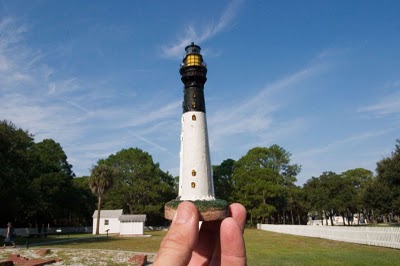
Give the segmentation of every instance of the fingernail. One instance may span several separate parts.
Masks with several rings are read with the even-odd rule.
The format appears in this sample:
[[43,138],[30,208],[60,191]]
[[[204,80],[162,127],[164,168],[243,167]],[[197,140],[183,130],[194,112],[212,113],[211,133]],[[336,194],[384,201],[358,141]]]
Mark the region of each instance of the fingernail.
[[179,224],[183,224],[191,220],[193,216],[193,214],[187,207],[183,206],[179,206],[175,214],[174,221]]

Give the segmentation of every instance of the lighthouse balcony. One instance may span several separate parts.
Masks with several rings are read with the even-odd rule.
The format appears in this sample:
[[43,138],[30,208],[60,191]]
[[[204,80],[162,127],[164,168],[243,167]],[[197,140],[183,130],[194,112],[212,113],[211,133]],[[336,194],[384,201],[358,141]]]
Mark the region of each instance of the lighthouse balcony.
[[193,77],[200,76],[205,78],[207,73],[207,69],[202,67],[195,67],[191,66],[193,67],[185,67],[180,69],[180,73],[182,77],[182,78],[187,77]]
[[180,64],[180,68],[182,68],[192,66],[201,66],[207,68],[207,64],[204,62],[198,64],[182,63]]

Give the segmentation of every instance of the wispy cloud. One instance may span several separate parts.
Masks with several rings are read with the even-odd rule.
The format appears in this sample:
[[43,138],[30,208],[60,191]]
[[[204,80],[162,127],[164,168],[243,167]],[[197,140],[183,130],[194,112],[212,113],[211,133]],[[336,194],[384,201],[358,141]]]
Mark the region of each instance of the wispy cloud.
[[[0,119],[10,120],[18,126],[28,130],[35,135],[35,142],[47,138],[51,138],[60,143],[69,157],[75,172],[79,175],[87,173],[88,169],[100,158],[104,158],[120,149],[134,146],[139,147],[144,146],[151,150],[157,150],[171,157],[167,147],[157,141],[172,136],[164,132],[162,138],[153,137],[164,131],[171,131],[170,124],[170,117],[174,117],[179,111],[180,101],[175,100],[160,109],[155,110],[153,101],[123,104],[127,96],[114,88],[110,89],[112,81],[105,81],[98,77],[95,81],[88,80],[84,77],[64,76],[64,78],[57,78],[60,74],[56,66],[46,65],[46,57],[39,51],[33,51],[25,42],[24,35],[30,30],[19,21],[9,18],[0,21]],[[134,92],[130,91],[130,97],[134,98]]]
[[[400,113],[400,92],[398,91],[385,96],[384,96],[375,103],[358,109],[358,112],[365,113],[369,113],[375,116],[379,117],[391,115]],[[400,87],[400,85],[397,86]]]
[[173,44],[166,46],[162,47],[163,56],[168,57],[177,57],[181,56],[182,52],[186,46],[192,42],[200,43],[205,41],[213,37],[229,28],[234,22],[237,16],[239,10],[243,2],[242,0],[233,0],[228,2],[229,3],[225,10],[224,10],[217,23],[211,24],[204,27],[202,24],[200,28],[196,28],[192,25],[187,26],[184,35]]
[[[65,90],[73,87],[74,82],[70,80],[52,80],[49,78],[54,71],[51,67],[43,63],[43,53],[31,50],[25,43],[24,36],[30,29],[18,20],[11,18],[5,18],[0,21],[0,103],[0,115],[1,119],[7,119],[35,134],[36,139],[40,141],[45,138],[54,138],[56,135],[59,141],[67,142],[69,139],[78,137],[82,132],[81,127],[74,127],[81,117],[80,111],[76,107],[71,109],[72,104],[64,104],[62,98],[54,97],[57,93],[63,95],[59,90],[60,86]],[[70,103],[76,101],[71,98]]]
[[150,145],[156,149],[160,150],[167,153],[171,155],[174,155],[166,147],[162,146],[155,142],[147,138],[146,138],[142,135],[136,134],[132,132],[131,132],[133,135],[141,141],[146,143]]
[[2,49],[6,48],[10,48],[10,44],[11,45],[18,43],[22,40],[22,33],[25,33],[28,29],[26,25],[19,25],[15,23],[15,20],[10,17],[5,17],[7,18],[3,18],[0,22],[0,32],[2,33],[2,37],[0,40],[0,48]]
[[[179,106],[181,105],[181,101],[174,101],[161,108],[154,109],[152,106],[148,106],[144,107],[146,108],[141,115],[129,120],[125,123],[121,124],[121,127],[132,127],[141,125],[145,124],[149,124],[155,121],[164,119],[165,118],[169,117],[173,114],[177,113],[177,110],[179,110]],[[147,109],[153,110],[149,112],[148,112]]]
[[60,95],[64,95],[75,92],[81,90],[81,86],[77,80],[76,78],[70,77],[70,78],[63,80],[51,81],[48,85],[48,92],[47,90],[48,95],[53,95],[51,96]]
[[[31,81],[32,77],[29,72],[35,62],[34,57],[31,57],[29,61],[26,60],[27,56],[30,52],[26,47],[21,47],[20,43],[23,39],[23,34],[29,29],[24,25],[17,24],[15,20],[9,17],[0,20],[0,91],[8,91],[11,84],[16,85],[24,84]],[[24,61],[24,65],[20,63]]]
[[342,48],[334,47],[336,48],[330,47],[332,48],[327,48],[321,51],[315,58],[315,60],[322,60],[334,57],[335,58],[348,53],[353,49],[347,48]]
[[[217,143],[230,136],[234,136],[240,134],[245,133],[249,136],[258,137],[263,137],[268,133],[270,138],[272,138],[270,129],[274,124],[276,129],[279,123],[287,129],[296,130],[296,128],[291,126],[294,123],[277,122],[275,118],[275,114],[284,107],[286,98],[279,96],[287,94],[287,91],[297,86],[306,80],[314,76],[322,70],[323,66],[319,64],[306,67],[294,73],[288,75],[260,89],[258,93],[242,102],[229,107],[217,110],[216,113],[209,118],[210,128],[212,128],[211,136],[212,144],[218,147]],[[278,130],[272,130],[276,134],[282,136],[282,132]],[[302,123],[300,118],[296,117],[296,124]]]
[[359,134],[353,134],[348,137],[342,139],[338,139],[318,147],[313,147],[307,150],[294,152],[292,157],[293,161],[302,165],[302,170],[298,178],[298,184],[304,184],[307,180],[313,176],[318,176],[325,171],[332,171],[339,173],[352,169],[361,167],[373,171],[377,161],[385,157],[390,152],[384,148],[370,147],[365,143],[374,143],[383,137],[395,132],[397,131],[394,127],[390,129],[382,130],[372,130],[368,132],[362,132]]
[[359,134],[353,135],[352,136],[329,143],[324,146],[319,147],[304,151],[296,154],[296,157],[300,158],[313,157],[317,156],[318,155],[330,152],[344,146],[347,148],[348,145],[357,145],[362,142],[366,141],[368,139],[379,137],[388,133],[389,132],[393,131],[395,129],[388,129],[384,130],[366,132],[363,132]]

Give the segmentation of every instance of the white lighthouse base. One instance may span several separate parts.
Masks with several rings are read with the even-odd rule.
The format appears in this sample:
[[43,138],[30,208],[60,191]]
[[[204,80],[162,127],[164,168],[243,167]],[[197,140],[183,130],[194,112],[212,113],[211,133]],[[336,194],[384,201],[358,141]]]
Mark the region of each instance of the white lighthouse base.
[[206,116],[204,112],[194,111],[183,113],[182,118],[181,145],[180,160],[179,192],[178,194],[181,200],[189,200],[193,201],[198,200],[215,200],[211,166],[207,128]]

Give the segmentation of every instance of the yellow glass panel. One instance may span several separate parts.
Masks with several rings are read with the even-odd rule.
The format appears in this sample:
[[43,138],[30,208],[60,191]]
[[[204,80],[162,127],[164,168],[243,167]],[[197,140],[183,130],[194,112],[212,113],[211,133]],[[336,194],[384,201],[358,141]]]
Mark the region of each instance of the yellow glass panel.
[[201,64],[201,56],[197,54],[190,54],[192,55],[188,55],[186,59],[186,65],[189,66],[197,65],[200,66]]

